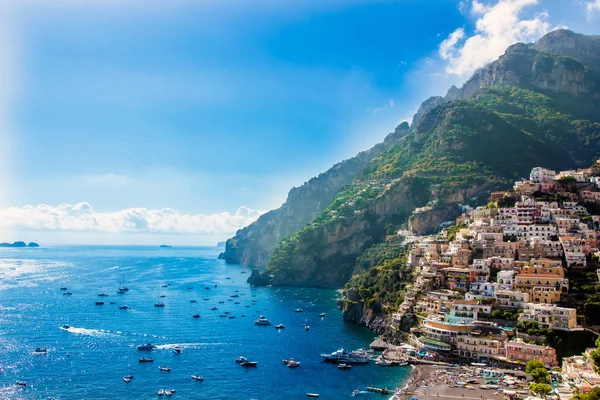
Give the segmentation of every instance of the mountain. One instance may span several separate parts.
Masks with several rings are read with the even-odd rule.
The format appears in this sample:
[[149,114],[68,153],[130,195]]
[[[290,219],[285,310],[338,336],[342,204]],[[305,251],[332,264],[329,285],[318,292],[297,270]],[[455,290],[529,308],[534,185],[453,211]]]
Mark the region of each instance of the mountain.
[[4,242],[0,243],[0,247],[15,247],[19,248],[28,247],[39,247],[39,244],[34,242],[30,242],[29,245],[22,241],[18,241],[12,243]]
[[[548,34],[533,44],[514,44],[499,59],[480,69],[460,88],[452,87],[444,97],[432,97],[422,104],[410,127],[404,125],[401,135],[392,135],[349,168],[339,164],[345,178],[334,181],[320,176],[319,185],[309,183],[291,191],[285,206],[264,216],[264,220],[241,230],[226,245],[238,254],[261,254],[260,260],[239,256],[230,261],[262,266],[268,258],[265,274],[272,275],[272,284],[324,287],[340,287],[361,268],[357,260],[366,250],[385,240],[386,235],[406,225],[419,234],[436,230],[441,222],[457,217],[463,204],[484,205],[490,191],[506,188],[536,165],[564,169],[588,166],[600,156],[600,37],[580,35],[566,30],[558,30]],[[307,191],[310,186],[312,198],[319,198],[320,202],[306,208],[291,195],[296,190]],[[287,219],[295,221],[278,230]],[[271,225],[271,236],[265,235]]]
[[283,238],[300,230],[305,225],[310,222],[330,204],[342,186],[349,184],[366,164],[375,156],[408,133],[409,127],[408,123],[403,123],[387,136],[384,142],[347,160],[338,163],[325,172],[303,184],[301,187],[290,190],[286,202],[279,208],[263,215],[255,222],[237,232],[235,236],[227,240],[225,251],[219,256],[229,263],[240,263],[244,265],[260,267],[266,266],[274,246]]

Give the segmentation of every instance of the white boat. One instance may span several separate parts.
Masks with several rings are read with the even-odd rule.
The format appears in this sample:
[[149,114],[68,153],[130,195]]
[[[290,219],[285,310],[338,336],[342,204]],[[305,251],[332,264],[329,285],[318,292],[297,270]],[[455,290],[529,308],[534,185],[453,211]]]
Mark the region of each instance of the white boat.
[[391,366],[392,364],[392,362],[388,361],[383,358],[378,358],[375,363],[380,366]]
[[193,375],[191,376],[193,380],[199,381],[203,381],[205,379],[201,376],[195,375]]
[[249,361],[243,356],[238,356],[236,359],[236,363],[240,363],[240,364],[244,362],[245,362]]
[[315,393],[307,393],[307,397],[316,398],[320,397],[319,396],[319,394]]
[[303,309],[299,308],[294,311],[297,313],[302,313],[303,311]]
[[178,346],[174,346],[173,349],[174,352],[178,354],[181,353],[181,348]]
[[163,396],[165,394],[165,390],[164,389],[160,389],[157,394],[159,396]]
[[159,366],[158,369],[161,371],[166,372],[170,372],[171,370],[171,368],[163,366]]
[[127,383],[130,383],[131,381],[131,379],[127,377],[123,377],[123,381]]
[[320,312],[319,317],[325,317],[326,315],[326,313],[321,313]]
[[307,331],[311,328],[310,327],[309,325],[305,325],[304,327],[305,331]]
[[156,346],[151,344],[152,343],[148,343],[146,344],[138,345],[137,348],[137,350],[144,351],[149,351],[154,350],[155,347],[156,349]]
[[287,363],[287,367],[290,368],[296,368],[300,366],[300,362],[297,361],[292,359]]
[[277,329],[283,329],[286,327],[282,324],[279,324],[274,327]]
[[255,319],[255,324],[258,325],[264,325],[262,326],[270,325],[271,323],[267,318],[262,315],[256,320]]
[[338,364],[337,367],[338,369],[345,370],[351,369],[351,365],[342,363],[340,364]]
[[172,396],[173,392],[170,388],[169,390],[166,390],[165,393],[166,396]]
[[327,361],[343,363],[348,364],[361,364],[368,363],[369,359],[368,355],[364,352],[360,351],[355,351],[349,352],[342,348],[330,354],[321,354],[322,357]]

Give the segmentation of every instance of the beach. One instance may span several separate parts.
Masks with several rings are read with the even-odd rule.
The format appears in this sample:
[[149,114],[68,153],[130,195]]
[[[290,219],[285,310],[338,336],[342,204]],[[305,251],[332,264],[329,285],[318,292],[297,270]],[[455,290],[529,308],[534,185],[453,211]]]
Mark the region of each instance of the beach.
[[486,383],[482,378],[472,378],[478,381],[471,385],[465,385],[465,387],[455,385],[454,380],[462,374],[469,373],[468,369],[464,369],[459,367],[444,367],[425,365],[416,365],[410,379],[406,387],[396,393],[390,400],[408,400],[412,398],[416,398],[420,400],[441,399],[503,399],[503,394],[496,390],[486,389],[482,389],[478,386]]

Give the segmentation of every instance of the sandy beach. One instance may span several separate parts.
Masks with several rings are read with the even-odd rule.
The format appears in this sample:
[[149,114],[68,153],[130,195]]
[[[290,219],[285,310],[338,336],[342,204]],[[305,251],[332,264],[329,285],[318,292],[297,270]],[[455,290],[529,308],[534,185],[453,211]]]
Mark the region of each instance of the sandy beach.
[[486,399],[503,399],[502,393],[494,390],[479,389],[479,385],[486,383],[481,378],[477,379],[479,383],[462,387],[457,387],[454,384],[454,376],[464,371],[457,368],[422,365],[415,366],[409,382],[405,388],[394,395],[391,399],[396,400],[408,400],[411,398],[416,398],[420,400],[447,399],[473,399],[477,400]]

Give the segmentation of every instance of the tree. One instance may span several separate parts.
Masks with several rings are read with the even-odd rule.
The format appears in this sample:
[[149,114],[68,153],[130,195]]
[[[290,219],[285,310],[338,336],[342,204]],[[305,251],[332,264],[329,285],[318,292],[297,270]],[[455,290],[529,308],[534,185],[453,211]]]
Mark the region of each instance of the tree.
[[530,388],[533,392],[538,394],[544,397],[549,394],[552,390],[552,388],[550,385],[543,383],[535,383],[530,386]]
[[579,400],[600,400],[600,388],[596,387],[586,394],[581,394],[577,395],[572,399]]
[[545,369],[544,365],[543,364],[540,360],[536,359],[531,359],[526,365],[525,372],[530,374],[533,370],[540,368]]
[[549,382],[549,376],[548,372],[541,361],[536,359],[532,359],[526,364],[525,372],[530,374],[534,381],[539,384],[544,384]]

